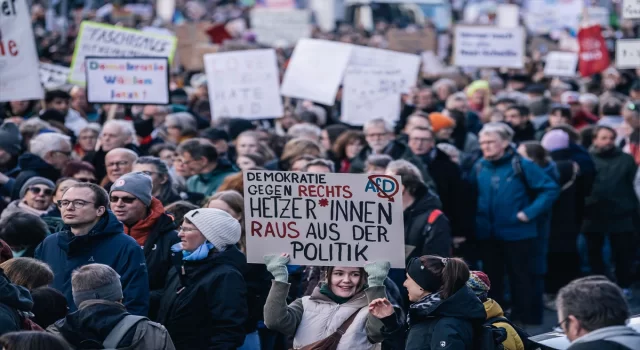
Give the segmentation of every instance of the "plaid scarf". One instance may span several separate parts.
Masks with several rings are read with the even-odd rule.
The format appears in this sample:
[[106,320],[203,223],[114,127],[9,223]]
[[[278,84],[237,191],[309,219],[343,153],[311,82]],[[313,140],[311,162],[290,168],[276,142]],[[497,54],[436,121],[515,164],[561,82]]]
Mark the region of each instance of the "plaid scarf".
[[432,308],[434,306],[438,305],[442,300],[440,296],[440,292],[436,292],[428,295],[424,297],[418,301],[410,305],[409,310],[407,317],[407,323],[411,326],[411,315],[424,317],[428,315]]

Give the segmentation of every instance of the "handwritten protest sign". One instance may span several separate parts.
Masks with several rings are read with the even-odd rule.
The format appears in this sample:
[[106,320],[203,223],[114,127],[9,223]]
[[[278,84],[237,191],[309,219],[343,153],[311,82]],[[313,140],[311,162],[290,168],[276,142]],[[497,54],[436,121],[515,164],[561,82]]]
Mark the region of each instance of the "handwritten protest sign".
[[252,31],[255,33],[257,42],[265,45],[274,46],[280,43],[284,43],[291,46],[295,45],[299,39],[311,37],[311,13],[309,10],[291,9],[253,8],[250,13]]
[[427,28],[411,31],[393,28],[387,31],[388,48],[391,50],[416,54],[425,51],[432,51],[437,50],[437,33],[431,28]]
[[602,7],[588,7],[587,12],[589,20],[592,24],[598,24],[603,27],[610,26],[610,12],[608,8]]
[[584,0],[548,0],[542,1],[534,0],[526,1],[525,22],[528,30],[534,33],[542,34],[552,32],[550,31],[565,28],[569,28],[577,31],[582,11]]
[[278,92],[278,71],[275,50],[271,49],[262,50],[249,50],[211,54],[205,55],[205,68],[213,118],[228,117],[235,117],[252,119],[280,117],[283,113],[281,98]]
[[43,99],[44,91],[40,83],[38,68],[38,57],[28,8],[25,0],[17,0],[13,1],[0,1],[2,5],[0,15],[0,102],[15,100]]
[[401,182],[398,176],[355,174],[337,174],[255,171],[244,171],[244,186],[247,257],[249,263],[264,263],[263,255],[289,253],[293,264],[300,265],[361,267],[368,261],[390,261],[393,268],[404,268],[405,254]]
[[199,22],[195,23],[185,23],[174,27],[177,40],[177,47],[176,54],[172,63],[173,68],[182,66],[186,71],[200,71],[204,69],[203,55],[210,53],[214,53],[219,50],[219,46],[210,43],[210,39],[206,32],[211,26],[211,22]]
[[306,39],[301,39],[296,46],[285,73],[281,89],[281,95],[310,100],[327,105],[333,105],[337,91],[342,79],[353,49],[352,45],[324,40]]
[[632,39],[620,40],[620,39],[616,41],[616,66],[619,68],[640,68],[640,39]]
[[369,120],[377,118],[382,118],[393,124],[399,117],[401,109],[401,95],[404,84],[404,79],[400,70],[391,68],[365,67],[352,66],[354,67],[348,67],[345,74],[341,109],[342,107],[341,121],[348,124],[360,126]]
[[456,26],[454,44],[454,61],[456,66],[471,67],[497,67],[520,68],[524,67],[524,57],[525,35],[524,31],[522,27],[514,28],[505,28],[477,26]]
[[555,51],[549,53],[546,57],[546,61],[544,71],[545,76],[569,77],[574,77],[576,74],[576,70],[578,62],[578,54],[573,52],[563,52]]
[[67,79],[70,72],[70,68],[58,65],[40,62],[39,67],[40,80],[45,89],[54,89],[59,88],[67,84]]
[[87,100],[91,103],[154,104],[169,104],[169,66],[167,58],[155,57],[130,57],[126,58],[104,57],[94,57],[86,56]]
[[70,82],[81,86],[85,86],[85,58],[89,56],[112,57],[166,57],[172,61],[176,46],[176,38],[172,36],[164,36],[153,33],[87,21],[83,21],[77,39],[71,66]]
[[349,67],[374,67],[399,70],[402,79],[401,88],[401,93],[409,92],[410,88],[417,84],[417,80],[420,62],[420,57],[416,55],[385,50],[361,46],[354,46],[349,62]]
[[640,18],[640,0],[623,0],[622,6],[621,10],[622,18],[627,19],[635,19]]

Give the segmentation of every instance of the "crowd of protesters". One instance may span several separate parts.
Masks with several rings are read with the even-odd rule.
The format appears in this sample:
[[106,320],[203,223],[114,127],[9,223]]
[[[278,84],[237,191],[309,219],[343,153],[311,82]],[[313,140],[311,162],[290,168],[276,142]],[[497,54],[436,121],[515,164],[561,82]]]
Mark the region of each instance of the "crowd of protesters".
[[[402,97],[402,110],[395,125],[375,115],[360,128],[340,122],[341,92],[332,106],[287,99],[284,116],[255,122],[232,117],[211,120],[206,80],[201,71],[171,74],[171,103],[166,106],[93,105],[87,102],[84,87],[49,89],[43,101],[9,101],[0,107],[0,348],[7,349],[307,349],[312,344],[330,349],[462,349],[489,349],[498,343],[510,350],[532,349],[524,329],[543,323],[544,308],[557,310],[559,326],[572,343],[571,349],[640,349],[640,334],[625,326],[634,282],[639,280],[640,250],[640,69],[620,70],[613,67],[588,78],[549,79],[542,74],[541,52],[529,52],[529,60],[523,70],[448,71],[439,76],[421,75],[418,85]],[[333,173],[389,174],[401,177],[405,244],[414,248],[407,256],[406,269],[392,269],[387,261],[368,262],[364,267],[337,266],[325,268],[291,265],[287,254],[264,256],[265,264],[247,264],[244,225],[243,171],[251,169]],[[95,19],[95,12],[74,8],[66,33],[45,31],[44,9],[36,3],[31,10],[40,60],[69,66],[78,24],[73,19]],[[248,12],[233,1],[212,1],[201,12],[179,1],[176,13],[191,21],[208,15],[220,22],[246,17]],[[380,23],[372,34],[344,25],[331,33],[315,32],[314,37],[382,48],[387,24]],[[638,37],[639,23],[624,21],[611,31],[625,37]],[[249,32],[228,41],[244,49],[258,46]],[[291,49],[277,49],[283,71]],[[138,18],[128,26],[151,26],[151,19]],[[118,22],[108,15],[97,20]]]

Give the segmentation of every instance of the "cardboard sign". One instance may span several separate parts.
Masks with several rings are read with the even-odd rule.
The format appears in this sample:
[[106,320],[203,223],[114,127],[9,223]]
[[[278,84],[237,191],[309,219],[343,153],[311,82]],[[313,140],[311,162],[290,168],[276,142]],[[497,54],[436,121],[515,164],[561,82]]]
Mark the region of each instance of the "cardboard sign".
[[249,263],[264,263],[264,255],[288,253],[291,259],[290,263],[297,265],[363,267],[366,262],[389,261],[393,268],[405,268],[404,233],[401,182],[400,177],[383,175],[307,173],[262,171],[244,171],[244,187],[247,259]]
[[606,44],[602,35],[601,28],[598,24],[593,26],[586,27],[582,27],[578,33],[579,55],[579,69],[581,76],[586,77],[603,71],[609,67],[610,59]]
[[86,56],[105,57],[166,57],[172,61],[176,46],[176,38],[172,36],[163,36],[152,33],[87,21],[83,21],[80,28],[73,56],[69,81],[75,84],[85,86],[85,60]]
[[124,58],[104,57],[89,57],[85,59],[86,64],[87,92],[87,100],[91,103],[147,104],[154,104],[158,105],[169,104],[169,65],[167,57],[128,57]]
[[388,48],[391,50],[410,53],[417,54],[423,51],[433,51],[437,50],[437,36],[433,29],[427,28],[411,32],[406,30],[393,28],[388,31],[387,34]]
[[349,67],[373,67],[389,69],[399,69],[402,80],[401,93],[409,92],[411,88],[417,84],[418,73],[420,62],[420,57],[416,55],[397,52],[361,46],[354,46],[349,62]]
[[623,0],[622,2],[622,6],[621,10],[622,18],[627,19],[635,19],[640,18],[640,0]]
[[520,69],[524,66],[525,34],[522,27],[514,28],[506,28],[475,26],[456,26],[454,42],[454,61],[456,66],[471,67],[503,67]]
[[500,4],[497,8],[497,14],[496,23],[498,27],[505,28],[515,28],[519,27],[519,11],[520,9],[518,5],[510,4]]
[[342,106],[341,121],[348,124],[360,126],[369,120],[377,118],[382,118],[393,124],[398,120],[401,110],[401,95],[405,82],[400,69],[371,67],[360,67],[354,66],[348,68],[345,74],[342,96]]
[[620,39],[616,41],[616,66],[619,68],[640,68],[640,39],[632,39],[620,40]]
[[285,73],[281,89],[281,95],[308,100],[327,105],[333,105],[338,88],[342,81],[343,75],[351,56],[353,45],[323,40],[307,39],[301,39],[296,46]]
[[309,10],[287,9],[253,8],[250,13],[252,31],[255,33],[257,42],[264,45],[273,46],[283,43],[289,46],[294,46],[299,39],[311,37],[311,13]]
[[48,90],[51,89],[56,89],[66,85],[68,77],[70,72],[70,68],[58,65],[40,62],[39,67],[40,80],[44,88]]
[[38,57],[28,8],[25,0],[17,0],[13,1],[1,1],[0,24],[0,102],[15,100],[22,100],[43,99],[44,91],[40,83],[38,68]]
[[187,23],[174,27],[177,40],[177,47],[176,58],[173,62],[173,67],[176,68],[182,66],[187,71],[200,71],[204,70],[204,64],[203,57],[205,54],[218,52],[219,46],[210,43],[210,39],[206,32],[212,24],[209,22],[199,22],[197,23]]
[[573,52],[561,52],[555,51],[549,53],[546,57],[546,61],[544,71],[545,76],[569,77],[575,77],[576,73],[576,69],[578,62],[578,54]]
[[255,119],[271,118],[280,117],[283,113],[281,98],[278,92],[279,88],[278,83],[279,77],[275,50],[271,49],[249,50],[204,55],[205,67],[212,114],[213,119],[224,117]]

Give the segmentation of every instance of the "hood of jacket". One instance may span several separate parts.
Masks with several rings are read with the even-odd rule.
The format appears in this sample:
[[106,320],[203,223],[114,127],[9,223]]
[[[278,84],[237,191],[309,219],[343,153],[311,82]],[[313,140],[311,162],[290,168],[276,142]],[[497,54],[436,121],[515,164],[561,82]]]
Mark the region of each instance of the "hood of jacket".
[[56,179],[60,177],[60,172],[55,168],[36,155],[31,153],[25,153],[18,158],[18,166],[22,171],[26,171],[30,170],[38,173],[38,175],[49,179]]
[[465,286],[449,297],[425,309],[410,309],[411,320],[419,322],[429,317],[451,317],[476,322],[481,322],[486,320],[486,314],[484,306],[470,288]]
[[65,224],[63,231],[59,232],[58,246],[70,256],[72,256],[79,251],[85,246],[96,240],[109,236],[119,234],[124,232],[123,224],[118,220],[111,210],[107,210],[107,212],[90,231],[88,234],[81,236],[75,236],[70,230],[69,226]]
[[123,305],[118,303],[104,300],[89,300],[82,303],[77,311],[67,315],[66,318],[60,320],[55,323],[56,327],[61,334],[70,344],[79,349],[101,349],[104,341],[108,335],[113,329],[128,313]]
[[0,268],[0,303],[1,303],[19,311],[30,311],[34,305],[29,290],[21,286],[16,285],[11,282]]
[[632,349],[640,349],[640,333],[629,327],[625,326],[610,326],[593,331],[575,340],[572,344],[579,344],[603,340],[616,343]]
[[499,304],[492,299],[487,299],[483,304],[486,314],[486,318],[488,319],[496,317],[504,317],[504,313],[503,310]]
[[439,197],[430,191],[427,190],[426,194],[415,200],[414,203],[404,210],[404,217],[406,221],[410,221],[410,218],[416,217],[429,211],[435,209],[442,209],[442,203]]

